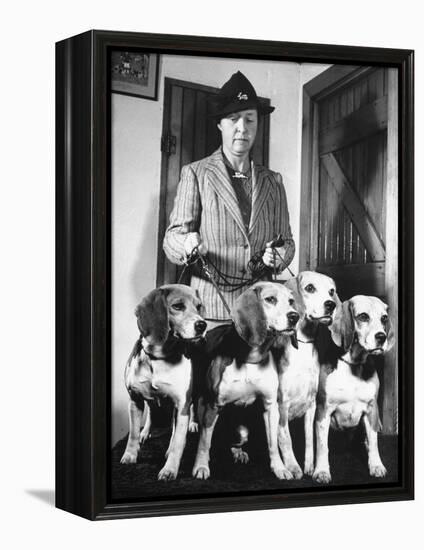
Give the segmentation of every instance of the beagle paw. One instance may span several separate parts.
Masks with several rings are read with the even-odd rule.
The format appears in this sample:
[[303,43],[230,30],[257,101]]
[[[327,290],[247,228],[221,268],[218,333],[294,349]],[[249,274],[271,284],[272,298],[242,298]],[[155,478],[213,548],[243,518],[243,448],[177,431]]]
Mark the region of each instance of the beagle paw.
[[175,480],[177,478],[178,470],[175,468],[170,467],[166,465],[160,470],[160,471],[158,475],[158,480],[165,481]]
[[374,477],[381,478],[386,476],[387,472],[386,468],[381,463],[379,464],[370,465],[369,468],[370,475]]
[[134,453],[127,451],[126,450],[120,461],[121,464],[135,464],[137,461],[137,453],[134,454]]
[[327,484],[331,482],[331,475],[329,471],[322,470],[318,470],[313,473],[313,480],[321,484]]
[[242,450],[241,448],[237,447],[231,447],[231,451],[233,458],[234,463],[246,464],[249,463],[249,457],[248,453]]
[[296,463],[292,464],[286,464],[286,466],[290,473],[292,474],[293,478],[297,480],[302,478],[303,476],[303,472],[299,465]]
[[210,470],[208,466],[204,465],[199,465],[201,466],[194,467],[192,474],[194,478],[199,479],[205,480],[209,478],[210,476]]
[[189,423],[188,431],[192,433],[197,433],[199,431],[198,424],[197,422],[191,421]]
[[281,480],[291,480],[293,479],[293,475],[282,463],[281,465],[275,466],[271,466],[271,469],[276,477]]

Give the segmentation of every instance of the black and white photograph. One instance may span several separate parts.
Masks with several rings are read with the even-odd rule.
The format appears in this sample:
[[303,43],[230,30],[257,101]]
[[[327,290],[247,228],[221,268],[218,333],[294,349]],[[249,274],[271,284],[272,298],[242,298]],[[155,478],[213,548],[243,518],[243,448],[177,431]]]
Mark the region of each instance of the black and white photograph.
[[399,209],[399,69],[380,65],[305,62],[164,53],[157,57],[158,101],[114,93],[118,82],[144,81],[145,60],[155,56],[134,48],[130,53],[111,49],[110,104],[111,273],[110,495],[112,502],[215,495],[294,494],[300,489],[318,491],[396,485],[400,480],[399,450],[403,436],[399,414],[399,363],[398,359],[399,277],[398,213]]

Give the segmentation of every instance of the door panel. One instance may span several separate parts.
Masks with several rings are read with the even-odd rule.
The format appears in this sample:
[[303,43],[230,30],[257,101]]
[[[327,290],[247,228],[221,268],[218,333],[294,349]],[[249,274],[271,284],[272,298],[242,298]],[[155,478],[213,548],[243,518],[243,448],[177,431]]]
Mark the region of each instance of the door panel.
[[[320,103],[320,115],[324,121],[319,133],[320,169],[319,188],[318,237],[318,254],[316,270],[332,275],[338,274],[338,285],[341,296],[345,298],[358,293],[385,296],[384,272],[385,252],[385,167],[387,144],[387,99],[384,95],[385,69],[378,69],[370,72],[336,91]],[[342,265],[356,266],[355,275],[352,280],[352,270],[343,271],[338,268]],[[363,266],[379,262],[377,267]]]
[[[174,202],[182,166],[205,157],[215,151],[221,144],[220,133],[214,121],[209,116],[209,98],[219,91],[219,89],[189,82],[166,78],[165,83],[161,175],[161,187],[158,244],[157,285],[177,282],[183,268],[169,262],[162,251],[162,243]],[[260,117],[257,135],[252,152],[253,159],[257,163],[268,167],[269,121],[269,117]],[[260,98],[263,103],[270,104],[269,99]]]

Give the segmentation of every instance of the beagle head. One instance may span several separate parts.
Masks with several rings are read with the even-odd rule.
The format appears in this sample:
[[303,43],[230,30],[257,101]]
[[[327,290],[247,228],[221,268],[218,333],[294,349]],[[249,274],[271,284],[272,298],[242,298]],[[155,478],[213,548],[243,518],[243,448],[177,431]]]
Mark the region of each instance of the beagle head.
[[304,271],[299,273],[297,277],[290,279],[286,282],[286,286],[291,290],[295,299],[297,309],[303,318],[311,322],[319,323],[328,326],[332,324],[336,308],[342,306],[336,291],[336,286],[333,279],[323,274],[311,271]]
[[185,340],[198,340],[204,336],[207,325],[201,315],[202,309],[202,304],[197,291],[185,285],[177,284],[168,284],[160,287],[150,292],[137,307],[135,311],[138,326],[141,333],[151,345],[163,345],[170,334]]
[[334,341],[338,346],[343,347],[346,351],[351,350],[356,346],[369,354],[378,355],[385,353],[394,345],[394,335],[388,314],[388,306],[377,297],[358,295],[344,302],[336,315],[334,322],[330,330]]
[[299,319],[299,314],[294,308],[295,302],[291,291],[281,284],[268,282],[260,282],[255,284],[240,295],[233,308],[233,317],[237,330],[244,340],[252,347],[262,345],[270,334],[277,333],[291,335],[295,334],[297,323]]

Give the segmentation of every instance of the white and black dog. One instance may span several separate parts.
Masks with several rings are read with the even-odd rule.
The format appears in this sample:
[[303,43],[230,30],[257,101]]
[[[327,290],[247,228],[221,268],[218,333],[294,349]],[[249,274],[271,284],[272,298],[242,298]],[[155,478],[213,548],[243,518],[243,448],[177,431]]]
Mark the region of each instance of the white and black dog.
[[386,471],[379,454],[377,436],[380,426],[379,414],[377,402],[379,387],[379,379],[374,365],[366,358],[386,353],[393,346],[394,338],[388,314],[388,306],[377,297],[357,295],[344,302],[337,313],[330,329],[334,341],[341,349],[336,368],[332,369],[322,366],[318,394],[316,419],[317,457],[313,479],[320,483],[329,483],[331,479],[328,454],[328,438],[330,426],[340,429],[355,427],[362,421],[366,432],[366,444],[368,452],[368,464],[370,476],[385,477]]
[[294,307],[294,299],[289,289],[280,284],[268,282],[255,283],[237,299],[232,312],[234,324],[226,327],[218,327],[207,334],[206,340],[213,340],[217,333],[222,338],[216,346],[212,345],[208,351],[209,356],[206,376],[206,388],[199,402],[199,413],[200,435],[197,453],[193,470],[193,476],[200,479],[207,479],[210,475],[209,463],[211,442],[215,425],[222,407],[231,404],[242,406],[250,405],[258,399],[263,403],[263,414],[271,469],[278,479],[285,479],[291,475],[285,467],[279,454],[277,442],[278,420],[279,416],[277,403],[278,385],[278,376],[275,362],[270,349],[276,337],[282,333],[288,336],[294,335],[299,316]]
[[[295,299],[295,306],[300,315],[300,320],[297,327],[296,335],[297,345],[290,343],[275,350],[277,368],[279,375],[279,387],[278,402],[280,415],[279,422],[278,442],[285,466],[295,479],[300,479],[304,473],[312,476],[314,469],[314,451],[313,430],[321,360],[319,330],[326,330],[332,323],[336,308],[341,305],[337,295],[335,283],[330,277],[316,272],[304,271],[294,278],[286,282],[286,286],[291,290]],[[294,455],[289,427],[289,422],[293,419],[304,416],[305,452],[303,472]]]
[[150,292],[136,308],[137,322],[141,335],[134,347],[125,369],[125,383],[130,396],[129,409],[129,423],[130,429],[127,445],[120,463],[136,463],[140,445],[148,436],[150,428],[150,412],[149,403],[166,397],[171,399],[174,405],[174,415],[173,430],[167,453],[166,463],[159,473],[158,478],[165,480],[176,478],[186,440],[192,395],[193,379],[192,361],[187,357],[187,345],[196,342],[204,336],[207,324],[201,316],[202,304],[196,291],[185,285],[176,284],[163,286]]

